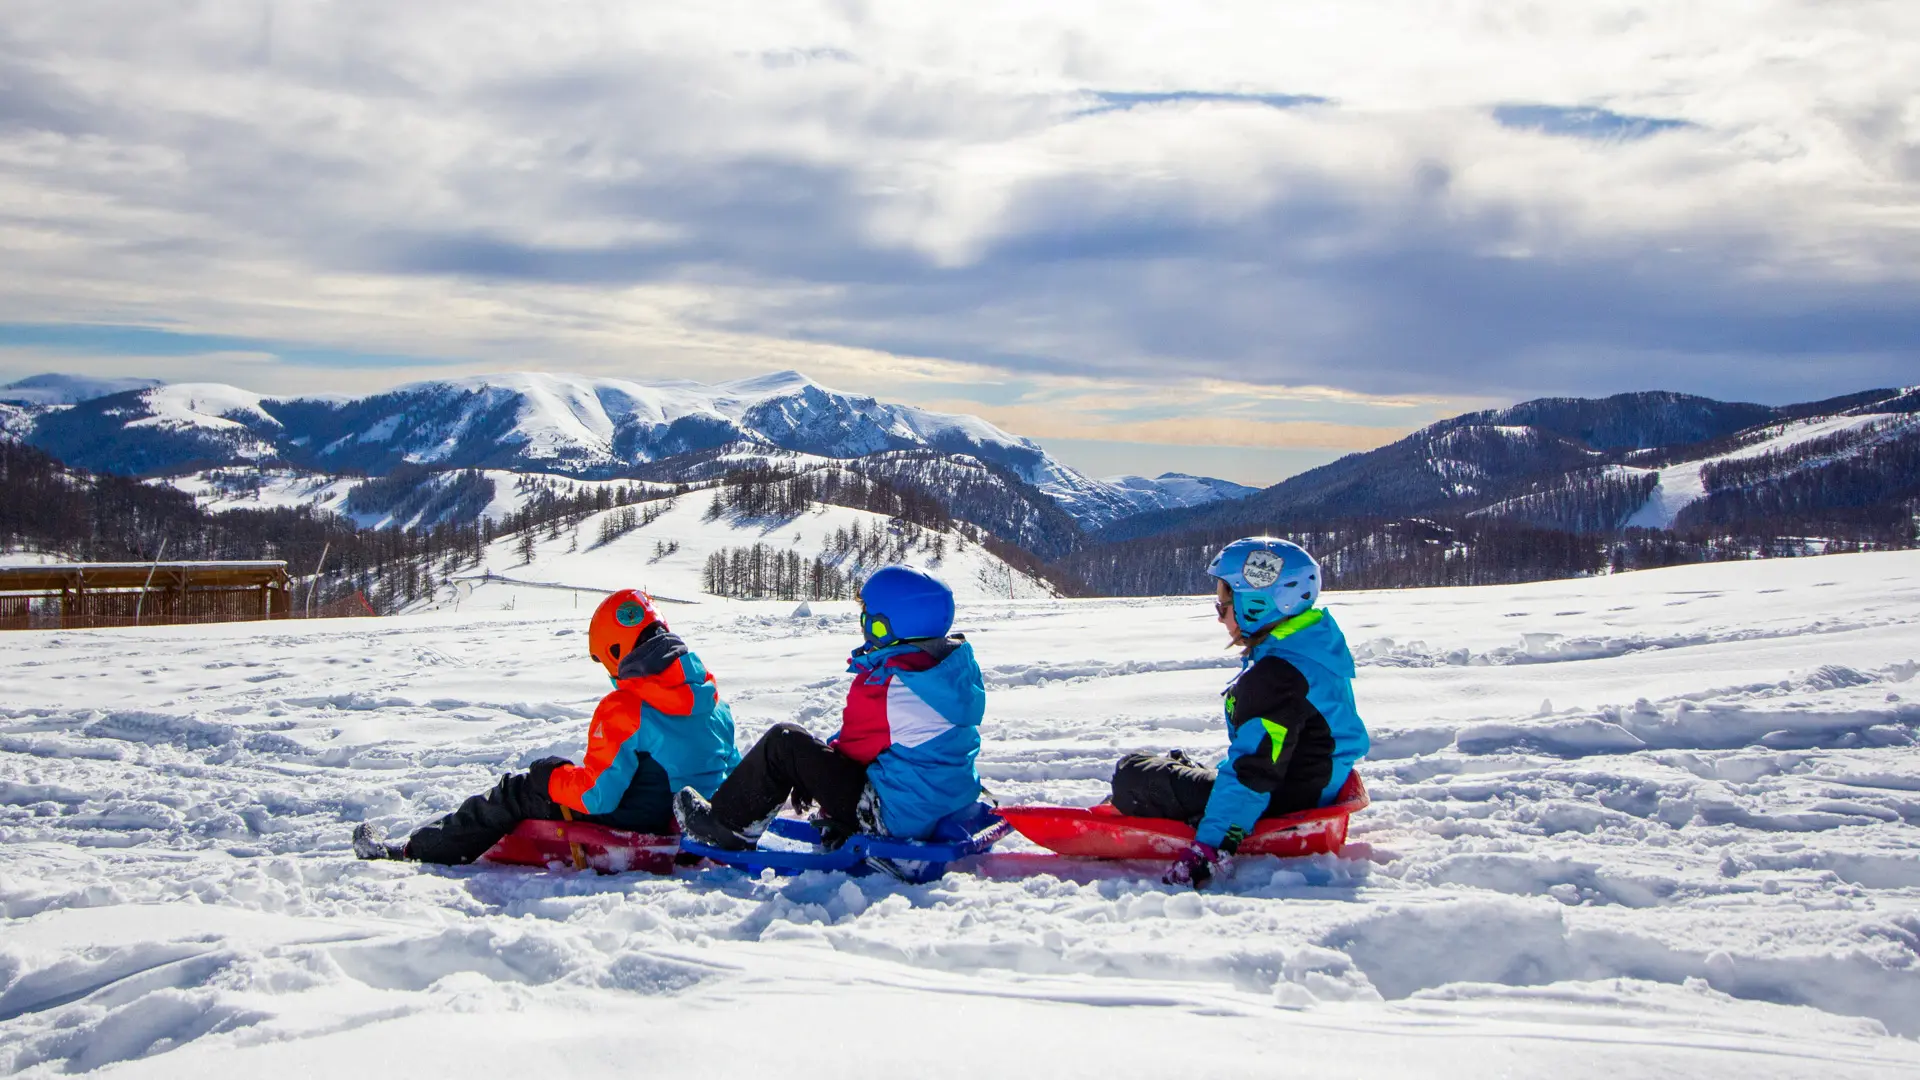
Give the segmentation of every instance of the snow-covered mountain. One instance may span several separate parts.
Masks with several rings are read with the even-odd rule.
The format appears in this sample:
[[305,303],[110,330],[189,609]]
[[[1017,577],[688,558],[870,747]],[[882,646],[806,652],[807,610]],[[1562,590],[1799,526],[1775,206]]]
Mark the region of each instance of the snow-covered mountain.
[[1219,479],[1169,471],[1153,478],[1129,474],[1104,478],[1100,482],[1132,499],[1137,512],[1204,505],[1215,502],[1240,499],[1255,494],[1259,489]]
[[428,528],[443,523],[470,524],[484,520],[500,526],[540,496],[572,497],[601,490],[625,493],[629,502],[664,495],[668,485],[635,480],[585,480],[553,474],[519,473],[503,470],[448,470],[420,473],[393,484],[357,477],[305,472],[297,469],[225,466],[149,480],[190,494],[201,508],[212,513],[307,506],[343,516],[363,528]]
[[402,463],[544,471],[587,477],[605,476],[678,455],[743,442],[833,458],[851,458],[886,450],[928,448],[969,454],[1010,468],[1032,483],[1049,474],[1050,458],[1035,444],[973,417],[940,414],[829,389],[791,371],[713,385],[687,382],[647,385],[627,380],[533,373],[484,376],[415,384],[363,399],[275,401],[273,411],[303,443],[289,449],[288,458],[310,466],[380,472]]
[[25,378],[0,387],[0,402],[30,405],[68,405],[127,391],[162,386],[159,380],[140,378],[105,378],[53,373],[48,373]]
[[[1100,539],[1120,542],[1188,530],[1269,527],[1277,523],[1456,514],[1505,517],[1578,532],[1611,530],[1628,524],[1670,528],[1684,507],[1744,483],[1723,468],[1708,485],[1700,471],[1727,460],[1785,454],[1796,461],[1753,481],[1778,484],[1796,469],[1815,468],[1855,456],[1884,481],[1897,481],[1905,458],[1883,454],[1890,442],[1913,436],[1920,397],[1912,388],[1870,391],[1817,402],[1779,407],[1727,402],[1664,392],[1624,394],[1604,399],[1545,399],[1444,420],[1379,449],[1353,454],[1237,501],[1144,513],[1103,530]],[[1808,496],[1814,501],[1864,497],[1851,482]],[[1896,483],[1879,485],[1888,499],[1905,499]],[[1803,455],[1792,449],[1804,443],[1813,450]]]
[[238,388],[200,384],[131,389],[42,412],[33,419],[29,441],[69,463],[99,471],[146,473],[192,466],[274,461],[320,472],[383,474],[404,465],[552,473],[590,480],[628,475],[640,467],[736,444],[844,460],[893,451],[929,450],[970,458],[1007,471],[1051,498],[1085,528],[1095,528],[1144,509],[1228,496],[1238,485],[1180,477],[1120,483],[1093,480],[1055,459],[1034,441],[1007,432],[977,417],[941,413],[829,389],[794,371],[729,382],[644,384],[628,380],[539,373],[513,373],[415,383],[369,397],[270,399]]

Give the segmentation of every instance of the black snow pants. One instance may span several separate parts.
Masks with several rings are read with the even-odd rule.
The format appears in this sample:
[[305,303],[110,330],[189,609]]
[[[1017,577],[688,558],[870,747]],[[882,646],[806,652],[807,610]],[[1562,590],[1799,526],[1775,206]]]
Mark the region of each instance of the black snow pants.
[[[457,810],[413,832],[406,845],[407,858],[432,863],[460,866],[476,860],[524,820],[561,820],[563,808],[548,796],[548,778],[557,760],[538,762],[529,772],[504,775],[489,793],[468,797]],[[607,814],[573,815],[573,819],[637,832],[662,834],[674,832],[669,779],[665,769],[647,754],[640,754],[638,769],[616,808]]]
[[[1205,815],[1216,777],[1216,770],[1193,762],[1181,752],[1170,754],[1132,753],[1121,759],[1112,778],[1112,803],[1121,813],[1132,816],[1174,819],[1196,826]],[[1284,802],[1286,791],[1276,792],[1261,817],[1272,817],[1304,808]]]
[[790,801],[799,812],[817,804],[822,816],[846,832],[872,831],[873,822],[863,820],[861,809],[867,786],[867,765],[845,755],[797,725],[783,722],[769,729],[749,751],[710,800],[717,821],[740,832],[775,814],[781,805]]

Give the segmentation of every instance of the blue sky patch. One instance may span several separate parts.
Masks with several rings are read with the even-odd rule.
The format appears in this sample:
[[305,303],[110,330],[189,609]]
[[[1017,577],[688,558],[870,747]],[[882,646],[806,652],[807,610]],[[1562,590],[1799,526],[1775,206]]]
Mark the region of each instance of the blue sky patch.
[[1508,128],[1536,131],[1547,134],[1603,141],[1631,141],[1646,138],[1664,131],[1697,127],[1694,123],[1679,119],[1628,115],[1593,107],[1578,107],[1537,104],[1502,104],[1492,110],[1497,122]]
[[1259,104],[1274,108],[1285,109],[1330,103],[1330,99],[1318,95],[1302,94],[1255,94],[1185,90],[1160,92],[1093,91],[1092,95],[1099,104],[1084,110],[1083,114],[1126,110],[1136,106],[1180,102],[1218,102]]
[[374,353],[297,345],[270,339],[174,331],[144,326],[101,324],[62,324],[0,323],[0,348],[37,348],[118,356],[186,357],[225,352],[265,353],[292,365],[337,368],[379,368],[397,365],[419,366],[463,363],[453,359]]

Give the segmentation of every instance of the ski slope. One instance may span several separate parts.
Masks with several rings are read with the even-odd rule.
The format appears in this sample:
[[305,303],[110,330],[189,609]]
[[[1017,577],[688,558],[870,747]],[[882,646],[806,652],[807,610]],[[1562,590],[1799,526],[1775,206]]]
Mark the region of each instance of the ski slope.
[[[599,542],[601,522],[623,512],[618,508],[594,514],[554,535],[539,528],[531,560],[523,558],[520,534],[507,535],[488,546],[479,565],[457,569],[451,584],[415,605],[414,610],[590,612],[600,595],[621,587],[638,587],[669,600],[707,601],[702,572],[711,553],[761,544],[811,560],[822,555],[838,530],[894,535],[895,525],[887,515],[838,506],[819,505],[793,519],[707,517],[717,493],[703,488],[681,495],[668,503],[662,500],[626,508],[639,517],[652,509],[661,515],[604,545]],[[962,600],[1052,598],[1055,590],[955,533],[928,532],[904,561],[941,576]],[[841,559],[838,568],[850,572],[859,569],[851,559]],[[936,536],[943,542],[937,552],[928,547]]]
[[1826,416],[1777,424],[1767,436],[1732,451],[1696,460],[1678,463],[1655,470],[1628,468],[1633,473],[1657,472],[1658,479],[1646,502],[1624,522],[1624,527],[1668,529],[1683,508],[1708,496],[1702,470],[1716,463],[1757,457],[1784,450],[1825,437],[1877,425],[1894,432],[1920,421],[1914,414],[1869,413],[1856,415]]
[[[701,869],[669,878],[354,862],[345,844],[360,819],[400,833],[540,755],[578,753],[605,676],[584,656],[583,617],[569,609],[485,606],[378,620],[14,634],[0,660],[0,1074],[152,1076],[981,1076],[1914,1077],[1920,1065],[1920,552],[1695,567],[1526,586],[1332,595],[1361,664],[1356,691],[1377,743],[1362,769],[1374,795],[1343,858],[1241,861],[1212,893],[1177,892],[1133,867],[1045,867],[1020,843],[929,886],[815,875],[783,881]],[[988,675],[983,774],[1002,801],[1094,802],[1119,754],[1136,746],[1218,753],[1217,692],[1234,671],[1204,599],[1011,601],[974,596],[959,612]],[[854,627],[852,605],[707,602],[666,611],[717,673],[746,743],[773,722],[833,727]],[[545,574],[586,572],[554,553]]]

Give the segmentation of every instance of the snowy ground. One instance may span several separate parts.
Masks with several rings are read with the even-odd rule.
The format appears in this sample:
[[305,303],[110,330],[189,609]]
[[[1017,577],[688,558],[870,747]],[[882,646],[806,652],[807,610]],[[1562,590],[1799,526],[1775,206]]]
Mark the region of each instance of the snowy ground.
[[[1920,704],[1920,552],[1690,568],[1524,587],[1353,594],[1331,598],[1362,660],[1358,692],[1379,748],[1362,769],[1375,795],[1343,859],[1246,860],[1215,893],[1180,893],[1133,869],[1077,865],[1049,875],[1019,846],[927,887],[823,876],[767,881],[712,869],[668,879],[499,868],[433,869],[353,862],[344,847],[353,821],[404,830],[536,756],[577,751],[603,683],[571,610],[444,613],[376,621],[15,634],[0,661],[0,1074],[114,1069],[126,1075],[598,1075],[960,1076],[1911,1076],[1920,1073]],[[985,774],[1003,801],[1095,801],[1115,758],[1128,747],[1218,749],[1217,692],[1233,668],[1202,600],[969,602],[961,610],[990,678]],[[831,728],[853,625],[847,604],[789,618],[790,605],[707,603],[668,612],[719,675],[747,740],[778,719]]]

